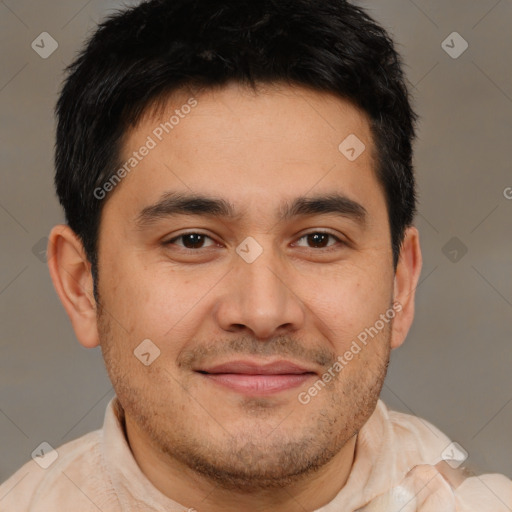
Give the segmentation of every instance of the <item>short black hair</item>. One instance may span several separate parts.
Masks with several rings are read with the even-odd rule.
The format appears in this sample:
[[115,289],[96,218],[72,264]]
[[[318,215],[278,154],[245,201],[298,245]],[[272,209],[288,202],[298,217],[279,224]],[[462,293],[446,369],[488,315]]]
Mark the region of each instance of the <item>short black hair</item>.
[[67,69],[67,75],[56,107],[57,125],[55,160],[56,166],[55,185],[69,225],[81,240],[92,268],[95,285],[97,272],[97,242],[103,201],[93,192],[113,176],[119,163],[123,137],[138,122],[149,106],[186,87],[213,88],[236,82],[256,88],[258,84],[284,83],[332,93],[363,110],[368,116],[377,157],[375,171],[386,197],[395,270],[406,228],[413,223],[416,202],[412,155],[416,116],[411,106],[399,56],[388,33],[361,8],[341,0],[150,0],[111,16],[101,23],[76,59]]

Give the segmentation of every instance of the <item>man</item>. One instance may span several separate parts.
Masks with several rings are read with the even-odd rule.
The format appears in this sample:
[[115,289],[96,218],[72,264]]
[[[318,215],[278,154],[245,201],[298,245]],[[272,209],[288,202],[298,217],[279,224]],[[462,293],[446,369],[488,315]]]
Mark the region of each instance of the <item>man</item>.
[[51,278],[82,346],[100,346],[117,396],[107,407],[104,428],[40,456],[49,464],[28,463],[0,487],[2,511],[274,511],[512,511],[512,483],[503,475],[469,476],[459,469],[459,449],[437,428],[420,418],[388,410],[379,397],[392,350],[402,344],[413,321],[415,290],[421,270],[419,235],[414,225],[415,192],[411,158],[415,116],[409,103],[399,59],[387,34],[360,9],[340,0],[233,1],[151,0],[114,16],[101,25],[71,68],[57,106],[56,187],[69,224],[53,228],[48,249]]

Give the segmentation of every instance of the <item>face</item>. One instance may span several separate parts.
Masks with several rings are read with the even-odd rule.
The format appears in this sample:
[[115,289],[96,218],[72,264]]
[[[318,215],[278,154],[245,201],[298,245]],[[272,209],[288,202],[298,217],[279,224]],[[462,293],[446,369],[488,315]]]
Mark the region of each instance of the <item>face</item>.
[[[99,287],[98,332],[108,371],[125,412],[128,430],[144,439],[164,456],[229,488],[251,489],[282,485],[328,464],[354,436],[374,410],[386,374],[395,317],[391,242],[384,193],[374,173],[373,146],[367,118],[349,103],[331,95],[287,86],[262,88],[257,94],[236,84],[192,97],[184,93],[172,97],[165,108],[149,114],[127,135],[121,160],[125,164],[137,150],[137,161],[104,203],[99,238]],[[359,148],[354,134],[366,147],[358,157]]]

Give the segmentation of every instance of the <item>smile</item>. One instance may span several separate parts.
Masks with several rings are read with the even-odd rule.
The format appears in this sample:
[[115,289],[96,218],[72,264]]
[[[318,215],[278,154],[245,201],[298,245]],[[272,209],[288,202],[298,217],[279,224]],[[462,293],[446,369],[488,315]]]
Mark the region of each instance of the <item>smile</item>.
[[278,361],[266,364],[259,364],[249,361],[233,361],[205,369],[195,370],[212,382],[237,392],[253,396],[268,395],[297,387],[303,384],[308,380],[317,375],[313,370],[288,361]]

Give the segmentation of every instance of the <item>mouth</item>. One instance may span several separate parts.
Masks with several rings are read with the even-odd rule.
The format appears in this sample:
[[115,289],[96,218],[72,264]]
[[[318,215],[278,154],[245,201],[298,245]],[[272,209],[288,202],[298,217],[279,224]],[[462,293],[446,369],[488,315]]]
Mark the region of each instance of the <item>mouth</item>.
[[290,361],[281,360],[268,363],[261,363],[245,360],[237,360],[206,368],[195,369],[195,371],[215,384],[239,393],[252,396],[259,396],[272,394],[298,387],[317,375],[315,371]]

